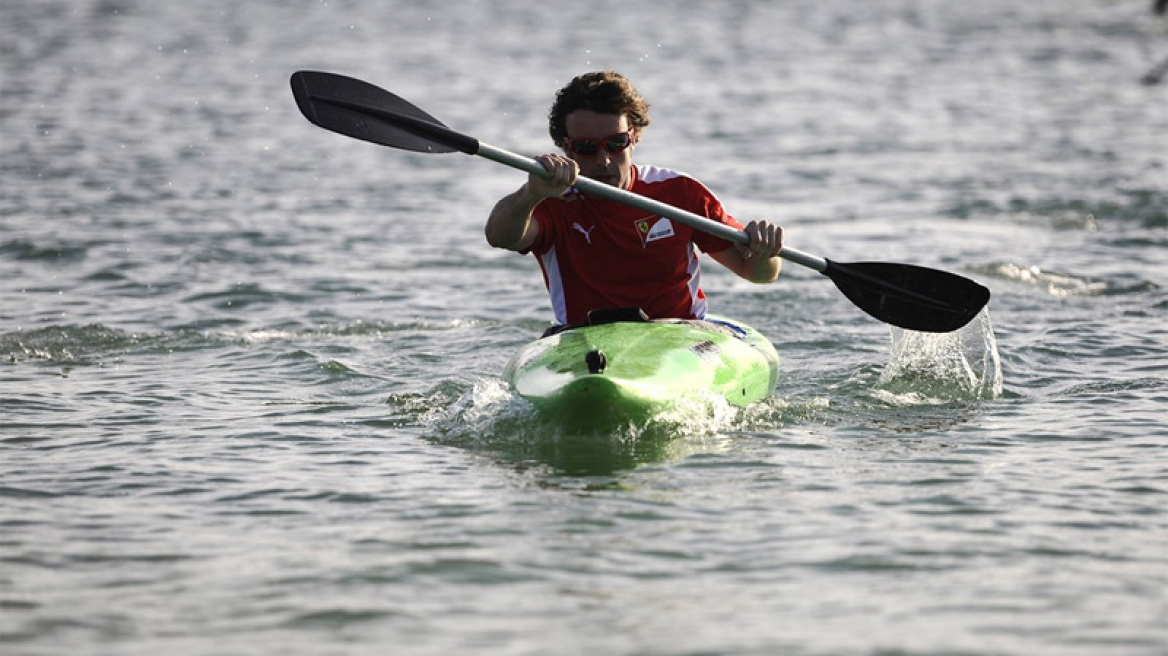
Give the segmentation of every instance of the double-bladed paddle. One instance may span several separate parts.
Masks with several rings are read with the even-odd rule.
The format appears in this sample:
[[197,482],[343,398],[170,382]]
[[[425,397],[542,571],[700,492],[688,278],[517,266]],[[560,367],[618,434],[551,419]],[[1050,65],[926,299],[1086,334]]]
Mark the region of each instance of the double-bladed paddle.
[[[454,131],[409,102],[381,88],[350,77],[318,71],[298,71],[291,77],[291,86],[299,109],[313,124],[347,136],[394,148],[427,153],[461,152],[489,159],[537,175],[549,175],[538,161],[485,144],[472,137]],[[976,316],[991,298],[989,290],[976,282],[948,272],[907,264],[876,262],[839,263],[784,246],[778,256],[824,274],[859,308],[881,321],[912,331],[949,332],[961,328]],[[586,194],[633,206],[736,243],[747,245],[750,237],[744,232],[707,218],[610,185],[579,176],[575,188]]]

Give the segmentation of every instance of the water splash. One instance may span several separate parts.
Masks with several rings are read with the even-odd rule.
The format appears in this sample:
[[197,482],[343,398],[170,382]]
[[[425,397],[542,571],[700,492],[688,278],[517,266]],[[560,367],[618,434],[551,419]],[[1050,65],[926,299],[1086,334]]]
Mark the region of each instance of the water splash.
[[559,472],[572,475],[607,475],[617,471],[633,469],[642,464],[678,458],[700,447],[737,423],[740,411],[720,397],[682,399],[668,410],[645,421],[610,427],[603,430],[584,431],[540,415],[531,404],[516,395],[502,379],[483,377],[457,397],[446,402],[430,404],[430,411],[418,416],[416,421],[430,430],[435,441],[486,454],[506,461],[539,463]]
[[984,310],[963,329],[949,333],[924,333],[891,328],[892,351],[890,359],[880,376],[878,395],[884,401],[898,405],[910,405],[999,398],[1003,389],[1000,358],[988,311]]

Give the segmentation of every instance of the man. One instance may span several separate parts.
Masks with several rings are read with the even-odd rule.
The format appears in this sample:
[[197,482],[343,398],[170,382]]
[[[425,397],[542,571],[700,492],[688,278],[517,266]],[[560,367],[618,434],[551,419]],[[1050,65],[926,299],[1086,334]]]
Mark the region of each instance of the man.
[[537,255],[558,324],[583,323],[591,310],[639,307],[651,318],[704,318],[708,304],[701,288],[698,248],[744,279],[760,283],[774,282],[781,269],[782,227],[756,220],[744,226],[751,239],[749,246],[739,245],[614,201],[587,197],[572,188],[578,175],[646,196],[743,230],[743,226],[726,213],[718,199],[696,179],[671,170],[632,164],[632,155],[650,121],[647,103],[625,77],[611,71],[582,74],[559,91],[549,114],[549,130],[553,141],[564,154],[547,154],[536,158],[551,175],[548,179],[532,174],[521,188],[500,200],[492,210],[484,230],[491,246]]

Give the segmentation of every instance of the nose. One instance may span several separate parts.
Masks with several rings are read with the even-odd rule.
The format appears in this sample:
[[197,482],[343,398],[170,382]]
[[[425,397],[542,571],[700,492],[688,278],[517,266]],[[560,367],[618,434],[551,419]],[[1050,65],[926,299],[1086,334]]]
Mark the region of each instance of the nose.
[[572,154],[572,158],[576,160],[583,168],[593,169],[600,168],[607,168],[613,161],[612,154],[608,153],[605,149],[601,148],[595,153],[591,155],[586,155]]
[[598,148],[596,154],[591,157],[598,163],[606,166],[613,161],[613,154],[609,152],[606,148]]

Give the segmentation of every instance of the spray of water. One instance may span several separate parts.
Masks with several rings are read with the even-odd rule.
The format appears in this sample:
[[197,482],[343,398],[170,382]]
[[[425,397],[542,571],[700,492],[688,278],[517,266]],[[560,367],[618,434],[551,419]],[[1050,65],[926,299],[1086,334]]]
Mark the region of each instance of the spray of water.
[[950,333],[924,333],[891,328],[892,355],[879,378],[879,395],[883,400],[899,405],[992,399],[1002,396],[1003,386],[1000,359],[988,311],[984,310],[963,329]]
[[679,399],[673,407],[647,420],[595,430],[583,430],[540,415],[529,403],[516,395],[502,379],[483,378],[476,381],[456,399],[429,403],[430,410],[418,417],[418,421],[429,429],[436,441],[465,448],[513,462],[539,463],[561,472],[576,474],[606,474],[635,467],[639,464],[677,458],[692,450],[712,448],[726,429],[734,425],[740,411],[718,395]]

